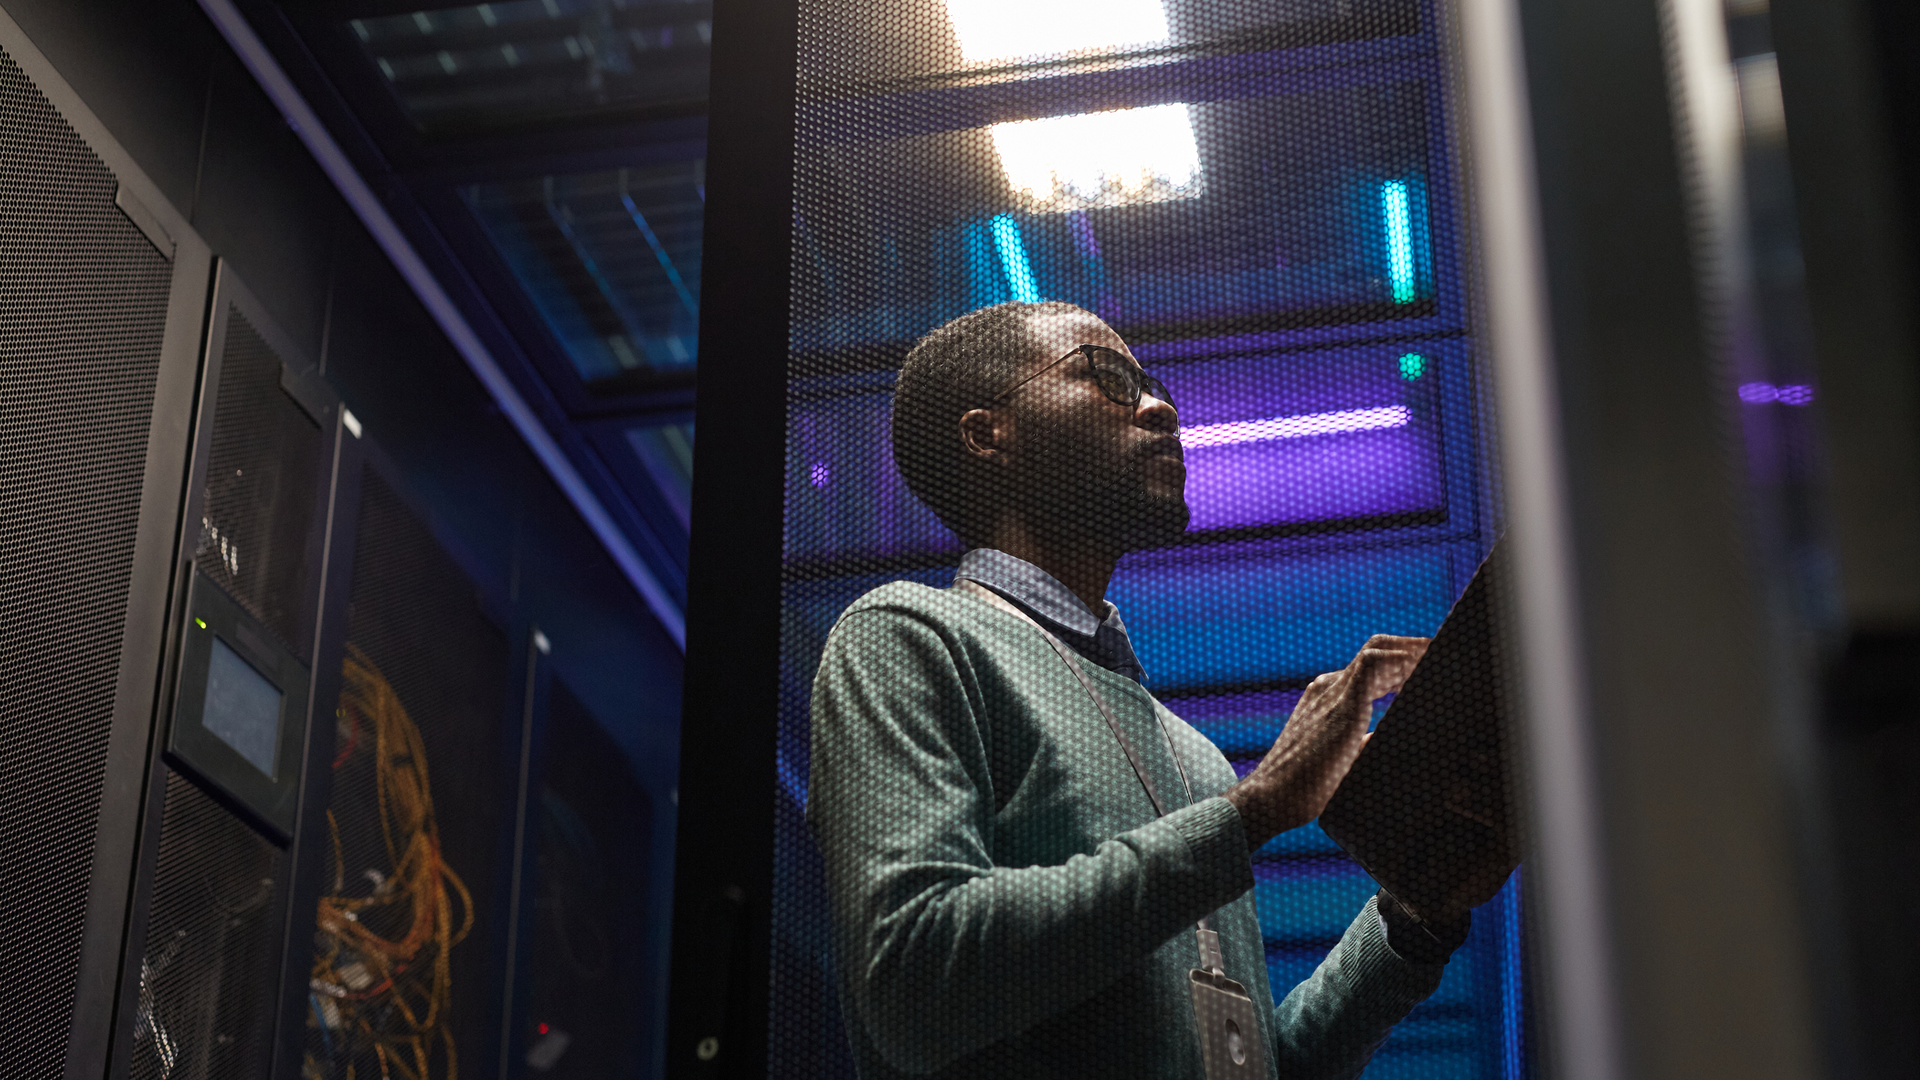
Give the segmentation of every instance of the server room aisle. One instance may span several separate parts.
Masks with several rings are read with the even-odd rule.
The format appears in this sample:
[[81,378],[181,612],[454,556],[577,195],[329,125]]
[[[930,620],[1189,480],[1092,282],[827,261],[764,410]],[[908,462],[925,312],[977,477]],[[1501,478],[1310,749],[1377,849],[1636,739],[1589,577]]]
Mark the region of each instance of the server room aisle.
[[[567,413],[528,405],[539,369],[491,338],[471,336],[484,306],[459,307],[407,275],[387,218],[359,209],[273,93],[290,85],[245,51],[248,16],[222,4],[42,4],[0,4],[0,353],[0,516],[5,646],[0,738],[12,748],[0,786],[0,891],[14,913],[0,956],[0,1071],[11,1076],[219,1079],[656,1076],[673,832],[681,654],[677,574],[684,556],[685,452],[657,481],[631,449],[622,476],[584,481],[576,460],[600,461]],[[688,431],[683,390],[666,387],[667,408],[597,414],[619,442],[627,429]],[[640,484],[645,510],[619,485]]]

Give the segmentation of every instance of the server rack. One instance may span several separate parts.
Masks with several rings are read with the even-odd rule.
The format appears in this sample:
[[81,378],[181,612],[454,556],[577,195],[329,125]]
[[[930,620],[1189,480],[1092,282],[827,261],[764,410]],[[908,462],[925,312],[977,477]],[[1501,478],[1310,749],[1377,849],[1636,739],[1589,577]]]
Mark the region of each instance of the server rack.
[[211,261],[206,247],[13,22],[0,12],[0,108],[6,115],[7,262],[5,410],[4,578],[6,702],[0,724],[9,745],[0,811],[5,826],[4,901],[15,915],[8,932],[4,998],[10,1019],[0,1049],[13,1075],[101,1075],[119,973],[167,622]]
[[[1163,5],[1170,41],[1034,59],[963,58],[952,3],[802,3],[797,14],[745,2],[717,11],[706,312],[702,377],[728,405],[702,414],[703,458],[695,515],[680,867],[670,1071],[742,1076],[850,1072],[825,937],[821,871],[800,815],[806,796],[809,685],[822,639],[848,601],[892,577],[942,585],[960,548],[906,490],[886,451],[891,373],[918,335],[971,308],[1003,300],[1068,299],[1107,317],[1182,400],[1182,426],[1217,426],[1220,444],[1189,447],[1195,534],[1183,544],[1124,559],[1112,585],[1160,696],[1244,764],[1265,750],[1306,678],[1341,665],[1370,631],[1431,632],[1501,527],[1480,328],[1450,5],[1426,3]],[[1152,108],[1184,110],[1199,173],[1135,201],[1087,190],[1064,200],[1011,190],[1002,126]],[[1412,1024],[1403,1067],[1526,1074],[1519,898],[1510,893],[1487,910],[1447,989]],[[1298,979],[1372,888],[1323,838],[1305,832],[1274,843],[1255,863],[1271,972]],[[1323,442],[1238,439],[1235,425],[1341,423],[1378,410],[1392,425]],[[1289,617],[1221,636],[1201,624],[1257,607]],[[736,523],[779,516],[782,535],[742,535]],[[703,848],[740,835],[724,860]]]
[[651,1075],[653,1048],[646,1026],[637,1022],[649,1005],[649,926],[629,914],[634,899],[645,895],[655,810],[625,756],[565,679],[551,679],[537,738],[540,756],[524,794],[528,803],[525,878],[521,894],[524,978],[513,982],[522,998],[507,1032],[515,1041],[507,1060],[552,1080]]
[[109,1076],[246,1076],[265,1072],[285,1010],[277,1007],[288,971],[300,967],[305,943],[291,934],[296,867],[305,853],[301,838],[326,777],[314,770],[315,716],[336,692],[340,635],[323,599],[339,590],[327,580],[341,530],[352,518],[339,486],[343,456],[353,456],[356,424],[226,262],[214,274],[190,472],[175,573],[175,597],[128,932],[113,1029]]
[[283,981],[302,1020],[281,1038],[276,1076],[376,1074],[385,1054],[426,1055],[436,1075],[451,1056],[474,1070],[498,1063],[517,868],[518,798],[537,675],[533,662],[516,660],[506,617],[492,607],[412,502],[390,462],[374,448],[361,465],[360,501],[344,626],[343,680],[325,753],[314,760],[330,775],[330,790],[314,822],[322,840],[310,880],[313,969]]
[[12,1077],[298,1077],[338,1062],[313,1052],[334,1036],[327,1019],[364,988],[341,984],[339,956],[316,953],[343,907],[374,893],[379,796],[353,711],[377,682],[415,722],[428,766],[461,782],[440,784],[444,861],[464,871],[475,900],[470,942],[448,965],[459,977],[441,1020],[474,1076],[524,1073],[529,974],[546,962],[532,888],[520,869],[538,852],[538,747],[550,679],[546,636],[486,595],[408,493],[405,479],[232,267],[215,256],[3,10],[0,14],[0,195],[9,209],[0,241],[12,269],[1,313],[10,357],[0,364],[0,435],[10,475],[4,494],[6,695],[0,733],[12,747],[0,803],[10,924],[0,1052]]

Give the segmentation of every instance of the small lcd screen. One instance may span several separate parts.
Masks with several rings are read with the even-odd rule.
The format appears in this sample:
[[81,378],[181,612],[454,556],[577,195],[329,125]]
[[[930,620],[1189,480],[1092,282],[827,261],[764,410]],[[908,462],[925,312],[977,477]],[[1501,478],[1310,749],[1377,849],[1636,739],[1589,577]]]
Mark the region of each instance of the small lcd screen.
[[270,779],[275,777],[278,756],[282,694],[278,688],[217,636],[213,638],[201,725],[232,748]]

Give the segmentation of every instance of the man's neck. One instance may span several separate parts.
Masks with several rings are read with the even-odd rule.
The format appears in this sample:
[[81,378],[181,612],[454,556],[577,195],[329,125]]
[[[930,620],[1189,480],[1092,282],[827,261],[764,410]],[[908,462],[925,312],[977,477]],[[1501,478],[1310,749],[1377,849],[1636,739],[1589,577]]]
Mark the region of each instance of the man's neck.
[[1097,618],[1105,615],[1105,597],[1119,554],[1083,539],[1050,536],[1019,521],[1005,521],[993,530],[989,546],[1030,563],[1054,577],[1078,597]]

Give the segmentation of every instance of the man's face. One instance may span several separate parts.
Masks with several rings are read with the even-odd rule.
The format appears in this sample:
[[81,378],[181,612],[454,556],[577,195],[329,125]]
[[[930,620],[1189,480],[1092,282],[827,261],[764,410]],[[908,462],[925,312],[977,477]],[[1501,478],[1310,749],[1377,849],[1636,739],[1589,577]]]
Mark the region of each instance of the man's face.
[[[1186,469],[1177,435],[1178,419],[1171,405],[1145,393],[1133,408],[1113,401],[1103,393],[1085,356],[1073,356],[1043,373],[1001,401],[997,407],[1014,411],[1012,483],[1027,520],[1051,531],[1060,530],[1126,551],[1170,542],[1185,530],[1190,514],[1184,496]],[[1034,346],[1021,372],[1031,375],[1082,343],[1107,346],[1134,361],[1126,343],[1101,320],[1081,312],[1038,316],[1029,323]]]

